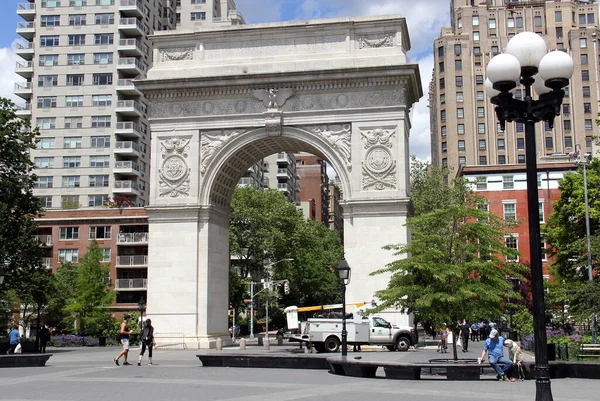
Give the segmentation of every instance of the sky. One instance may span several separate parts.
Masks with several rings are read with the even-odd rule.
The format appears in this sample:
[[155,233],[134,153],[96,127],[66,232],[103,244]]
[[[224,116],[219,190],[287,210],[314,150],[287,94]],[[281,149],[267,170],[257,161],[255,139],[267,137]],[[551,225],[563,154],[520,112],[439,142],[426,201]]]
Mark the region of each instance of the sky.
[[[450,0],[267,0],[236,0],[237,7],[248,23],[254,23],[338,17],[353,17],[392,14],[399,14],[406,18],[411,44],[411,49],[408,54],[408,63],[419,63],[421,78],[424,95],[413,110],[410,138],[410,153],[422,160],[430,160],[429,113],[427,106],[427,94],[433,66],[432,44],[435,37],[439,36],[441,27],[450,25]],[[14,82],[23,82],[22,78],[14,73],[14,65],[20,58],[16,56],[13,49],[16,41],[24,41],[15,31],[18,22],[23,20],[16,15],[17,3],[26,3],[26,0],[0,0],[0,96],[9,98],[19,105],[24,101],[13,94]]]

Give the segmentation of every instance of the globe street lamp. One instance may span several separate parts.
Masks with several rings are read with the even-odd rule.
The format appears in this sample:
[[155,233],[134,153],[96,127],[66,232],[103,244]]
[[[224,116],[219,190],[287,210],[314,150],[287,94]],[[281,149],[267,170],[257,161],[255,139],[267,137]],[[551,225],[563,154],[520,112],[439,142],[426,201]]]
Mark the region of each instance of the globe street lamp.
[[[575,159],[576,164],[583,167],[584,196],[585,210],[586,233],[587,245],[587,258],[588,280],[590,284],[593,284],[593,272],[591,248],[590,220],[589,213],[588,197],[587,176],[586,170],[588,163],[588,161],[591,156],[590,154],[585,154],[583,160],[580,157],[580,146],[577,145],[576,151],[571,153],[570,156]],[[592,304],[593,311],[592,312],[592,342],[597,345],[597,317],[595,309],[595,305]]]
[[349,284],[351,275],[351,270],[348,264],[343,255],[337,266],[336,270],[340,279],[342,283],[342,357],[347,357],[347,341],[346,318],[346,286]]
[[[513,37],[508,43],[504,53],[496,56],[488,63],[486,92],[495,106],[496,115],[503,131],[507,121],[525,124],[526,156],[526,172],[531,273],[535,347],[536,401],[549,401],[553,400],[550,382],[545,325],[545,311],[539,217],[539,202],[537,186],[536,144],[535,123],[543,121],[553,126],[554,117],[560,114],[560,108],[564,94],[563,88],[567,86],[574,69],[573,61],[569,55],[561,51],[548,52],[546,43],[542,37],[532,32],[522,32]],[[514,99],[511,92],[519,83],[524,86],[525,92],[523,100]],[[533,101],[532,86],[538,95],[538,99]]]

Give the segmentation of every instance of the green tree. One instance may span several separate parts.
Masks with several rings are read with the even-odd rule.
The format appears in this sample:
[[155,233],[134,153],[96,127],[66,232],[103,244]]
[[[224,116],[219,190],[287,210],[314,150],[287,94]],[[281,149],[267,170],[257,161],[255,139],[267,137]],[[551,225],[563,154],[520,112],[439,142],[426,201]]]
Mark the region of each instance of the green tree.
[[54,328],[57,332],[70,331],[75,327],[75,318],[71,313],[65,314],[65,308],[70,300],[74,298],[75,285],[78,273],[76,265],[70,262],[63,262],[58,268],[55,273],[55,285],[56,289],[51,295],[45,313],[45,320],[48,325]]
[[[506,301],[505,295],[513,288],[507,277],[523,278],[520,272],[524,270],[523,266],[505,261],[517,257],[517,252],[505,246],[504,237],[508,229],[497,217],[483,210],[483,199],[476,197],[470,189],[468,182],[462,178],[456,179],[449,188],[446,184],[447,171],[421,165],[416,169],[420,177],[415,182],[411,199],[416,199],[415,216],[407,218],[407,226],[411,233],[411,242],[407,244],[391,245],[385,248],[395,251],[395,255],[404,257],[371,274],[392,274],[387,288],[376,292],[381,301],[375,311],[387,308],[397,308],[407,312],[418,312],[422,321],[431,322],[436,328],[447,324],[458,335],[456,324],[459,320],[493,319],[501,315]],[[432,189],[436,200],[436,208],[426,208],[426,199],[429,195],[428,187]],[[513,292],[512,297],[516,299],[520,295]],[[454,359],[458,358],[454,347]]]
[[0,232],[0,256],[6,276],[4,285],[0,289],[0,293],[9,289],[18,287],[17,275],[26,270],[32,270],[43,269],[42,262],[42,251],[35,236],[37,228],[35,219],[40,216],[42,209],[40,201],[31,193],[37,179],[36,175],[31,173],[34,166],[30,158],[29,150],[36,148],[37,129],[31,130],[29,121],[20,119],[15,114],[16,106],[6,98],[0,98]]
[[106,280],[109,276],[109,268],[102,262],[103,258],[103,254],[96,241],[92,241],[88,247],[86,253],[81,259],[80,264],[77,268],[77,275],[75,279],[73,296],[69,301],[65,308],[65,312],[76,317],[79,327],[80,332],[93,335],[100,335],[106,327],[106,325],[110,320],[110,316],[107,307],[111,305],[115,296],[115,292],[110,289],[108,281]]

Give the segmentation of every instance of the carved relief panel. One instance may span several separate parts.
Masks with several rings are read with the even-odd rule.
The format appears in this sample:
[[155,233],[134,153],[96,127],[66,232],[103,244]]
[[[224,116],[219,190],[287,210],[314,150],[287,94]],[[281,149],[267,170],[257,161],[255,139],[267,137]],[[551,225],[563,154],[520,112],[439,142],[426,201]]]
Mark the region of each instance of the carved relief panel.
[[191,169],[189,166],[189,151],[190,137],[173,137],[160,140],[160,154],[161,158],[160,165],[158,172],[158,180],[159,186],[158,197],[169,197],[174,198],[190,196],[190,179]]
[[361,163],[362,169],[362,189],[366,191],[373,190],[379,191],[384,190],[393,190],[397,189],[397,183],[396,170],[397,162],[394,155],[395,154],[394,145],[396,138],[396,129],[388,128],[376,128],[374,129],[361,129],[360,132],[363,149],[363,158]]

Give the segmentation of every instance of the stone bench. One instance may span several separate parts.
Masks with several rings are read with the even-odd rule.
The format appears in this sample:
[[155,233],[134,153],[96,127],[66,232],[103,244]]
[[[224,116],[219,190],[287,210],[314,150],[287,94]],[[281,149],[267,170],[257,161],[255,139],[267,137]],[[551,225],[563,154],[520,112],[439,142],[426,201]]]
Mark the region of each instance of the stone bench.
[[37,354],[34,353],[30,354],[20,354],[4,355],[0,355],[0,368],[15,367],[37,367],[44,366],[52,354]]
[[320,357],[316,355],[294,354],[289,355],[273,354],[256,354],[224,353],[211,352],[211,353],[196,354],[204,367],[239,367],[262,368],[319,369],[325,370],[330,369],[324,357]]

